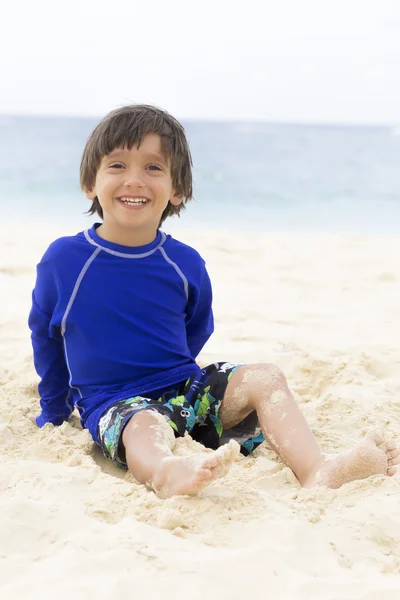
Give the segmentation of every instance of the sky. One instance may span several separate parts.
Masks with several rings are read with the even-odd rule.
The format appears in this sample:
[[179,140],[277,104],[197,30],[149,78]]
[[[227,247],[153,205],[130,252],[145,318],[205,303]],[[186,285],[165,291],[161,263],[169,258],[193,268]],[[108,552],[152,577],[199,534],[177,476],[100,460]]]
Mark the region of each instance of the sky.
[[14,0],[3,5],[0,26],[0,114],[103,115],[115,107],[134,102],[150,103],[166,109],[180,119],[233,119],[293,122],[352,123],[381,123],[400,124],[400,0],[236,0],[70,0],[63,3],[52,0]]

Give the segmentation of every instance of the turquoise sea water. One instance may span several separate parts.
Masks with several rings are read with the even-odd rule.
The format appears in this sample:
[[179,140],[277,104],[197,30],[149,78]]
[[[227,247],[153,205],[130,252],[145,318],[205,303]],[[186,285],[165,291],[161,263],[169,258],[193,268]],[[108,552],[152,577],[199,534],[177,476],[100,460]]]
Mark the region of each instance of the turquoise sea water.
[[[400,132],[393,127],[317,126],[238,122],[184,122],[190,143],[194,161],[195,199],[181,217],[179,226],[268,231],[382,233],[394,233],[400,230]],[[40,117],[0,116],[0,204],[3,223],[17,220],[23,224],[35,221],[43,223],[64,223],[79,227],[93,220],[82,215],[90,207],[79,188],[79,163],[84,144],[97,119]]]

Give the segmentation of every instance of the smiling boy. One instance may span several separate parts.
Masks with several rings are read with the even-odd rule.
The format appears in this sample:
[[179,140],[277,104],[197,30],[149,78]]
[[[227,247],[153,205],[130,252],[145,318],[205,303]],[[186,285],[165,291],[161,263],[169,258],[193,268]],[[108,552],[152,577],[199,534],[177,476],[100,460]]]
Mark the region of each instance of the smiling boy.
[[[132,246],[133,234],[135,246],[143,246],[154,241],[164,211],[169,207],[178,207],[182,202],[182,193],[173,188],[172,178],[169,174],[169,167],[161,143],[160,136],[154,133],[148,133],[140,142],[140,146],[131,148],[116,148],[102,158],[97,172],[90,175],[83,172],[83,178],[88,178],[84,183],[87,197],[95,203],[101,198],[101,210],[103,214],[103,223],[98,229],[96,233],[106,240],[122,245]],[[132,163],[138,163],[143,173],[144,182],[138,181],[136,185],[129,183],[125,185],[126,172]]]
[[[369,434],[355,449],[343,455],[329,456],[323,453],[290,392],[283,373],[272,364],[240,365],[220,361],[202,369],[195,360],[213,331],[212,292],[204,261],[196,251],[159,230],[166,217],[179,213],[192,196],[191,157],[183,127],[166,112],[148,105],[135,105],[112,111],[96,128],[86,144],[81,163],[81,185],[92,204],[89,212],[98,214],[103,221],[74,236],[61,238],[52,243],[39,264],[29,320],[36,368],[40,378],[39,388],[41,413],[35,420],[39,428],[49,422],[56,426],[68,419],[76,405],[80,413],[82,426],[87,428],[106,456],[163,497],[179,494],[194,494],[215,479],[226,474],[240,450],[246,455],[265,440],[294,471],[302,486],[321,484],[336,488],[349,481],[379,473],[393,475],[398,463],[398,451],[393,442],[385,442],[375,434]],[[187,433],[212,451],[181,457],[172,455],[175,437]],[[233,439],[221,445],[229,430]]]

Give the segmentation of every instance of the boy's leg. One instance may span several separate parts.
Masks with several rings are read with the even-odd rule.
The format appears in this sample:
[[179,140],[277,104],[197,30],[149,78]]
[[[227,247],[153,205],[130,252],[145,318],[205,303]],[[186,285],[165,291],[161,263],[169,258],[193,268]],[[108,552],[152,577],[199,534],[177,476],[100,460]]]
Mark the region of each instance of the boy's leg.
[[144,410],[137,413],[129,420],[122,433],[122,441],[125,450],[127,466],[134,477],[141,483],[148,485],[161,497],[165,498],[173,495],[194,494],[198,492],[212,481],[226,474],[239,453],[239,445],[233,441],[215,451],[208,453],[194,454],[182,457],[175,457],[172,452],[175,442],[175,437],[172,429],[163,416],[152,410]]
[[365,478],[374,474],[382,474],[393,475],[399,462],[399,452],[393,442],[386,443],[375,434],[369,434],[353,451],[333,456],[329,456],[323,453],[311,429],[289,391],[285,377],[279,368],[270,364],[243,366],[233,374],[228,384],[218,416],[226,430],[238,424],[252,411],[256,410],[263,433],[270,445],[294,472],[302,486],[309,487],[318,484],[336,488],[349,481]]

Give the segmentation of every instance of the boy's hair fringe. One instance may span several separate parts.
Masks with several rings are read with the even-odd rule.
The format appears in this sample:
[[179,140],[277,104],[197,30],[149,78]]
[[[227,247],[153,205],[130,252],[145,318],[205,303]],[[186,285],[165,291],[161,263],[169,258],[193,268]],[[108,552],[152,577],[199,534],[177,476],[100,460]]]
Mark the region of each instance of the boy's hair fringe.
[[[139,146],[146,135],[154,133],[161,137],[162,150],[170,164],[172,183],[175,190],[183,196],[182,204],[174,206],[169,202],[161,217],[160,226],[166,218],[175,214],[179,215],[180,211],[185,208],[186,203],[192,199],[192,159],[184,129],[179,122],[165,111],[154,106],[137,104],[125,106],[111,112],[99,123],[90,136],[87,142],[82,156],[80,168],[80,184],[83,190],[92,190],[95,184],[96,177],[102,158],[117,148]],[[96,196],[88,212],[91,216],[96,213],[103,219],[103,210]]]

